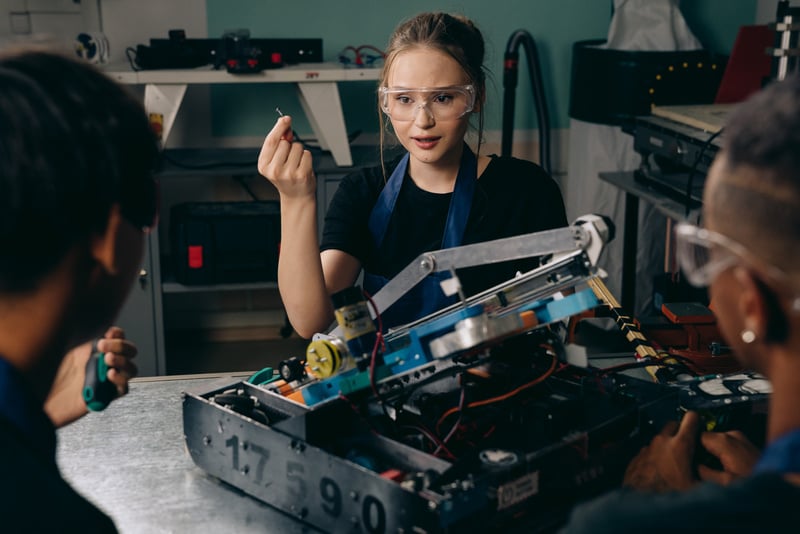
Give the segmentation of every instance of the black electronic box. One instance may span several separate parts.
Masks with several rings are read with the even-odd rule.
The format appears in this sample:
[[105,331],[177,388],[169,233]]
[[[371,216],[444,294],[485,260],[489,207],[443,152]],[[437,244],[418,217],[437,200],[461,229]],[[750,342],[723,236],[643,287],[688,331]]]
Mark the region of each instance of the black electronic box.
[[269,281],[277,281],[277,264],[280,236],[280,213],[278,201],[259,201],[255,202],[213,202],[176,204],[171,210],[170,236],[175,277],[178,282],[188,285]]

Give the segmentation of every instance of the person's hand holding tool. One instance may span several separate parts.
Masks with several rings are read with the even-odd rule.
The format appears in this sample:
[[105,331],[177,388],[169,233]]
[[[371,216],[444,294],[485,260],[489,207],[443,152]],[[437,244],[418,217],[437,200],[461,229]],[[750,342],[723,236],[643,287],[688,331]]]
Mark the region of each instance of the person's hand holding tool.
[[710,454],[719,459],[722,470],[717,469],[704,465],[698,465],[698,473],[701,480],[714,482],[719,484],[726,485],[751,473],[762,452],[739,431],[729,431],[727,432],[704,432],[701,436],[701,442],[703,446]]
[[135,346],[129,341],[124,339],[123,330],[117,327],[112,327],[106,333],[105,337],[94,341],[89,359],[86,364],[86,370],[83,391],[83,397],[88,409],[92,411],[102,411],[116,398],[127,393],[128,389],[128,380],[137,373],[136,366],[129,360],[137,354]]
[[310,152],[304,148],[301,143],[294,141],[296,137],[293,133],[291,117],[284,115],[276,108],[280,116],[274,126],[265,139],[258,160],[258,171],[275,185],[283,200],[294,198],[305,198],[314,197],[316,193],[316,183],[312,165],[312,157]]
[[[281,139],[285,140],[291,143],[295,140],[296,137],[293,129],[290,129],[288,133],[287,134],[282,136]],[[286,115],[281,111],[279,107],[276,107],[275,110],[279,117],[285,117]]]
[[89,402],[97,409],[102,409],[113,399],[128,392],[128,381],[137,374],[137,368],[132,360],[138,352],[134,343],[124,338],[124,331],[118,327],[110,327],[102,339],[85,343],[69,351],[64,357],[44,406],[46,412],[56,427],[60,427],[82,417],[90,409]]
[[654,437],[650,444],[644,447],[628,466],[623,482],[625,486],[644,491],[663,492],[688,489],[697,482],[693,472],[692,464],[700,422],[700,416],[694,412],[687,412],[680,423],[669,422],[660,433]]

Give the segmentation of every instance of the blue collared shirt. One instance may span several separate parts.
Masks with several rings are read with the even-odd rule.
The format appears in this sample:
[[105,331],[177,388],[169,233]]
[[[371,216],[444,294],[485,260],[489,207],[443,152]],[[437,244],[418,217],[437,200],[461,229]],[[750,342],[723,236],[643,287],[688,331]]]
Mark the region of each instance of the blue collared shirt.
[[754,473],[772,472],[787,473],[800,473],[800,428],[783,435],[768,445],[754,469]]
[[37,399],[21,373],[4,358],[0,357],[0,418],[6,419],[33,446],[46,456],[51,461],[55,462],[56,442],[55,430],[51,421],[44,413],[41,400]]

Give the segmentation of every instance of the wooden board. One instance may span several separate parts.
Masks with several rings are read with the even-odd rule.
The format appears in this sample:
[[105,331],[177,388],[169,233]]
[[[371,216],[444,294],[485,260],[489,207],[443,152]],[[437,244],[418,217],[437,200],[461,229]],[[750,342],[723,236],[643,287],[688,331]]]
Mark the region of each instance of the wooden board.
[[736,104],[712,104],[710,105],[655,106],[652,107],[651,114],[667,119],[712,133],[716,133],[723,128],[730,114],[736,106]]

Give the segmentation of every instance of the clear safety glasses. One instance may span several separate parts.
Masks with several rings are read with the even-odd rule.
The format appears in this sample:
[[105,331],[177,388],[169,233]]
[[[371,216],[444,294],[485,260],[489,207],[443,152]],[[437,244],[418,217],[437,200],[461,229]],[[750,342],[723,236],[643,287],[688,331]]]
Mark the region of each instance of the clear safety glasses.
[[395,121],[411,121],[415,119],[418,110],[423,108],[437,121],[446,121],[459,119],[474,109],[476,95],[474,85],[461,85],[447,87],[429,88],[416,88],[382,87],[379,90],[381,109]]
[[755,257],[741,244],[719,233],[687,223],[679,223],[675,226],[676,248],[676,258],[686,278],[692,285],[700,287],[709,286],[716,276],[737,264],[745,264],[770,280],[783,286],[783,292],[789,296],[791,312],[800,312],[800,294],[791,277],[779,268],[766,264]]
[[704,287],[709,285],[717,275],[736,264],[740,258],[747,257],[748,253],[743,246],[721,234],[686,223],[680,223],[675,226],[676,248],[676,258],[687,280],[693,285],[699,287]]

